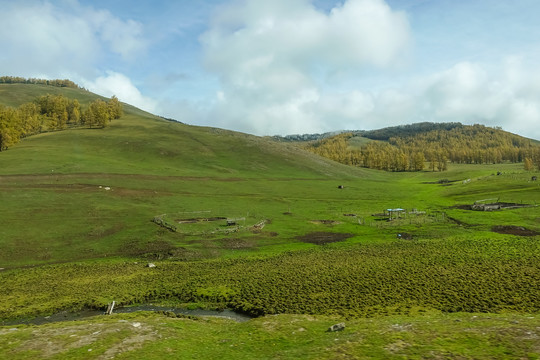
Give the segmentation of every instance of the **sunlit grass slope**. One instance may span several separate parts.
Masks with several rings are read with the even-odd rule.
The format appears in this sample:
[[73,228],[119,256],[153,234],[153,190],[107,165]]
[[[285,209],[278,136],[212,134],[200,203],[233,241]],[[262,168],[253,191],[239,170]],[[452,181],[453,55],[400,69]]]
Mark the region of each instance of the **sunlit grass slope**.
[[[253,136],[219,129],[190,126],[162,119],[126,105],[124,116],[104,129],[76,129],[42,134],[25,139],[11,149],[0,153],[1,222],[0,241],[4,250],[0,256],[0,267],[5,267],[117,255],[135,255],[143,253],[166,253],[177,247],[197,248],[198,257],[220,252],[210,240],[224,237],[224,221],[182,228],[178,233],[171,233],[151,222],[155,216],[162,215],[172,222],[178,219],[215,217],[244,218],[242,225],[252,225],[266,219],[293,218],[282,214],[293,210],[306,219],[314,218],[319,210],[331,208],[333,203],[351,199],[349,193],[336,191],[339,184],[381,179],[376,173],[355,169],[331,162],[296,148]],[[77,98],[84,104],[97,96],[82,90],[33,85],[2,85],[0,89],[0,101],[13,107],[45,93],[58,93]],[[288,225],[278,224],[279,237],[273,232],[254,235],[250,233],[238,235],[252,238],[248,250],[286,242],[309,224],[294,225],[291,220]]]

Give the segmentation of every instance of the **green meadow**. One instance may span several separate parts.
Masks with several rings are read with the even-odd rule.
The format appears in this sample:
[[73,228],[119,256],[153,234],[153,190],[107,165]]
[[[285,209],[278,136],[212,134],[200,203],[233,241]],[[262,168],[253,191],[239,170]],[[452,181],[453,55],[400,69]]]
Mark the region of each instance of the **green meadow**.
[[[452,165],[444,172],[395,173],[345,166],[287,144],[227,130],[192,126],[165,120],[125,104],[123,116],[104,129],[79,128],[30,136],[0,155],[0,322],[0,358],[95,358],[110,356],[129,358],[136,353],[144,358],[184,357],[219,358],[538,358],[540,353],[540,207],[540,182],[530,180],[540,172],[523,171],[523,164]],[[230,320],[177,318],[145,313],[94,318],[75,322],[40,325],[10,325],[14,320],[52,314],[62,310],[105,309],[112,300],[121,306],[158,302],[179,307],[228,308],[258,317],[242,324]],[[97,97],[85,91],[44,85],[0,85],[0,104],[16,106],[48,92],[78,99],[83,106]],[[513,204],[512,208],[494,211],[472,211],[466,207],[478,202]],[[348,325],[342,333],[325,333],[328,326],[342,321]],[[386,209],[404,209],[389,222],[382,214]]]

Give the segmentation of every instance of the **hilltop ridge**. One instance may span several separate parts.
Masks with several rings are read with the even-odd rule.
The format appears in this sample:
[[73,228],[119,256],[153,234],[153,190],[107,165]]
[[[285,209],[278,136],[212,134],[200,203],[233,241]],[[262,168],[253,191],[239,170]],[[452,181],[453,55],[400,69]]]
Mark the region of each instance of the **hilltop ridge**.
[[[62,154],[53,157],[62,160],[67,164],[74,163],[73,156],[82,156],[82,152],[91,158],[98,148],[104,164],[112,163],[115,171],[127,171],[127,165],[137,168],[150,166],[144,162],[132,163],[137,153],[141,159],[151,159],[154,166],[163,165],[172,175],[183,174],[192,175],[196,173],[223,176],[227,174],[247,173],[258,176],[249,168],[272,169],[271,174],[277,176],[297,172],[293,169],[305,168],[312,175],[336,172],[341,174],[350,173],[349,170],[285,144],[280,144],[255,136],[221,129],[193,126],[150,114],[127,104],[123,104],[125,113],[123,117],[111,123],[110,128],[95,132],[86,129],[51,132],[26,138],[17,147],[17,153],[28,151],[28,146],[35,147],[42,143],[54,144]],[[15,107],[33,101],[44,94],[61,95],[80,102],[83,107],[94,101],[105,98],[79,88],[49,86],[40,84],[15,84],[0,84],[0,105]],[[63,145],[74,145],[76,140],[77,144],[77,151],[60,150]],[[19,171],[16,164],[11,164],[8,171],[13,172]],[[9,150],[4,157],[4,161],[8,161],[13,154]],[[34,154],[35,161],[39,162],[40,154]],[[78,168],[89,166],[79,162]],[[63,165],[64,171],[68,169],[69,165]]]
[[511,162],[518,163],[526,160],[540,168],[540,147],[537,141],[507,132],[499,128],[493,128],[478,124],[474,125],[464,125],[460,123],[420,123],[364,132],[350,132],[332,136],[306,143],[305,148],[322,156],[345,164],[390,171],[419,171],[424,169],[424,163],[428,160],[430,170],[446,171],[449,163],[458,163],[477,164]]

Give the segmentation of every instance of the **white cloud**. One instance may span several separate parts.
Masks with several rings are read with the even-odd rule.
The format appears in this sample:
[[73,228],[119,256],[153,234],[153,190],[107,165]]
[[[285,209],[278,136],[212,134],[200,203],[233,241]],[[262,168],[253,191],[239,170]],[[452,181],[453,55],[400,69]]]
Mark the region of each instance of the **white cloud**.
[[3,73],[21,76],[74,77],[91,76],[94,72],[94,66],[111,52],[119,55],[125,59],[140,53],[146,46],[146,41],[142,35],[142,25],[132,20],[125,21],[113,15],[108,10],[97,10],[92,7],[80,5],[76,0],[60,2],[38,1],[31,0],[22,2],[2,1],[2,20],[0,24],[0,43],[2,50],[0,57],[0,67]]
[[356,128],[368,129],[422,121],[441,122],[461,122],[465,124],[479,123],[490,126],[501,126],[505,130],[529,137],[540,139],[540,77],[533,64],[528,64],[516,57],[509,57],[498,64],[494,63],[488,64],[484,63],[460,62],[448,69],[412,81],[398,88],[388,89],[373,95],[374,107],[360,116]]
[[123,20],[113,15],[109,11],[82,5],[76,0],[56,2],[30,0],[22,2],[2,2],[2,20],[0,24],[0,68],[4,74],[20,76],[44,78],[69,78],[92,91],[108,97],[115,95],[122,101],[132,104],[148,111],[156,110],[156,102],[142,95],[127,76],[108,70],[105,76],[98,76],[104,73],[96,69],[103,59],[107,59],[107,68],[116,55],[122,61],[128,60],[141,53],[145,50],[147,43],[143,36],[143,28],[141,24],[132,20]]
[[366,68],[384,68],[393,67],[400,64],[410,45],[410,30],[406,16],[402,13],[392,11],[383,0],[349,0],[326,13],[316,9],[309,0],[290,1],[278,0],[267,2],[252,0],[242,0],[222,7],[213,20],[209,29],[200,39],[204,49],[206,67],[220,78],[222,89],[214,112],[209,115],[220,119],[219,125],[259,134],[319,131],[335,128],[335,121],[342,120],[350,123],[373,107],[370,95],[357,90],[345,91],[341,90],[331,91],[326,89],[326,78],[335,72],[353,73]]
[[491,65],[465,62],[457,64],[452,68],[432,77],[418,95],[418,99],[424,99],[429,104],[426,116],[431,116],[434,121],[459,121],[465,123],[479,123],[495,126],[501,126],[505,129],[525,135],[540,138],[540,95],[539,76],[534,68],[529,68],[518,58],[509,58],[498,64]]
[[157,102],[150,98],[143,96],[129,78],[122,74],[113,72],[108,72],[106,76],[102,76],[93,81],[85,81],[84,85],[88,90],[106,97],[110,97],[114,95],[118,97],[120,101],[127,103],[149,112],[156,112]]
[[99,44],[89,24],[81,18],[72,17],[56,8],[49,3],[34,2],[26,6],[19,6],[3,4],[2,19],[0,26],[0,44],[2,44],[2,55],[0,55],[0,66],[4,72],[18,75],[32,73],[53,73],[58,74],[65,71],[65,65],[69,60],[78,68],[88,68],[96,57]]
[[[412,58],[408,56],[411,49],[411,31],[405,14],[393,11],[383,0],[348,0],[326,12],[320,11],[309,0],[260,2],[255,0],[238,0],[221,8],[200,40],[203,46],[206,67],[219,77],[221,87],[215,100],[215,106],[208,116],[220,126],[260,134],[320,132],[341,129],[368,129],[422,121],[476,123],[502,127],[507,130],[540,139],[540,78],[532,58],[513,56],[490,61],[458,61],[448,69],[425,74],[412,73],[410,78],[401,77],[395,82],[392,74],[405,75],[399,70]],[[415,59],[422,64],[425,59]]]
[[145,49],[147,45],[142,35],[143,31],[143,25],[133,20],[124,21],[114,16],[108,10],[98,10],[96,11],[89,11],[86,15],[86,19],[92,24],[96,34],[101,38],[101,40],[109,46],[110,50],[118,54],[127,59]]

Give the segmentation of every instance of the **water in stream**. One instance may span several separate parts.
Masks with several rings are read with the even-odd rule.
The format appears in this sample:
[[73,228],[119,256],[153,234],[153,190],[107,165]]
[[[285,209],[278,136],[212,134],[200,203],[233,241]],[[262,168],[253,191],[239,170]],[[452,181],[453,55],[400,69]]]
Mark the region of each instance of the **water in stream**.
[[[228,309],[220,311],[216,310],[207,310],[197,309],[193,310],[187,309],[180,309],[171,307],[155,306],[151,304],[137,306],[120,308],[115,308],[113,313],[130,313],[140,311],[170,311],[176,314],[180,314],[205,317],[206,316],[228,318],[240,322],[244,322],[253,318],[247,315],[238,313]],[[104,310],[82,310],[77,312],[73,312],[63,311],[49,316],[45,316],[28,319],[21,319],[3,322],[0,325],[6,326],[6,325],[29,324],[38,325],[55,322],[79,320],[85,319],[96,316],[104,315]]]

